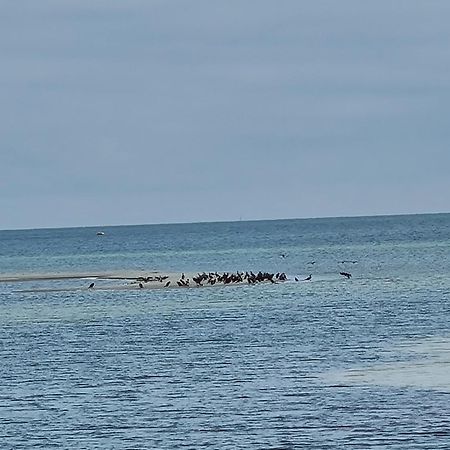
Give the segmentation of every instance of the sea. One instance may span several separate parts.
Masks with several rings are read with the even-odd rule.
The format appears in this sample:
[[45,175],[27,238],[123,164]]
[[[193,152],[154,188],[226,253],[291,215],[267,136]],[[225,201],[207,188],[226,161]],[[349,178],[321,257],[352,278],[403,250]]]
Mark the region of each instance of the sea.
[[[101,227],[0,231],[0,277],[84,273],[87,279],[12,281],[0,281],[0,449],[330,449],[450,449],[450,214],[392,216]],[[79,289],[90,284],[89,274],[140,271],[172,273],[251,271],[286,272],[288,279],[285,283],[191,288],[108,290]]]

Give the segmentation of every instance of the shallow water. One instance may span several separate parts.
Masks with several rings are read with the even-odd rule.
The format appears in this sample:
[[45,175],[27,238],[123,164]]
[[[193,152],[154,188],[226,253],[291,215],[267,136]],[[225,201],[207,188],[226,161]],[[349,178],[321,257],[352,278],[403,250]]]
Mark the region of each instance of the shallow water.
[[[16,293],[17,286],[42,286],[42,282],[0,283],[0,440],[2,449],[49,448],[159,448],[283,449],[300,448],[334,449],[339,448],[441,449],[450,447],[450,388],[446,375],[450,359],[450,215],[417,216],[128,227],[103,228],[105,236],[97,237],[93,228],[0,232],[0,265],[2,274],[146,269],[167,271],[248,270],[286,271],[290,277],[313,275],[312,282],[193,289]],[[354,274],[349,281],[338,275],[341,269]],[[68,281],[46,281],[45,286],[61,286]]]

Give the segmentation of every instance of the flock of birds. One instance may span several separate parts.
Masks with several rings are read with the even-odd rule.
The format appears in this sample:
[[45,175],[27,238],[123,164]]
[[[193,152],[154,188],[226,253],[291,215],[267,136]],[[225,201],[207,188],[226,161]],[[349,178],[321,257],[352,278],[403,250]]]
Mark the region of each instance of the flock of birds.
[[[224,272],[220,274],[218,272],[200,273],[192,277],[192,282],[198,287],[207,285],[241,283],[247,282],[249,284],[254,284],[267,281],[272,283],[283,282],[288,279],[284,272],[278,273],[259,272],[255,274],[251,271],[241,272],[237,271],[236,273],[232,273]],[[158,276],[138,277],[131,283],[138,284],[139,288],[144,288],[144,283],[155,282],[164,283],[164,287],[169,287],[173,281],[168,280],[169,276]],[[179,287],[187,287],[194,286],[188,278],[182,273],[180,279],[176,282]],[[312,273],[305,278],[301,280],[297,277],[293,277],[295,281],[312,281]],[[340,270],[339,274],[348,279],[352,277],[351,273]],[[340,264],[357,264],[356,260],[342,260]],[[286,259],[288,255],[282,252],[279,256]],[[88,289],[94,288],[95,284],[93,281],[88,287]],[[103,231],[99,231],[96,235],[101,236],[105,234]],[[317,261],[310,261],[307,265],[314,265]]]
[[[237,271],[236,273],[231,273],[225,272],[221,274],[214,272],[207,273],[205,272],[196,274],[198,275],[191,278],[199,288],[205,284],[213,285],[217,283],[221,283],[225,285],[233,283],[242,283],[246,281],[249,284],[255,284],[261,282],[268,281],[275,284],[278,281],[286,281],[287,277],[285,273],[272,273],[264,272],[259,271],[256,275],[252,271],[242,272]],[[189,286],[189,280],[183,281],[184,274],[182,274],[182,278],[178,282],[178,286]]]
[[[262,272],[260,271],[256,274],[251,271],[242,272],[238,271],[234,273],[225,272],[221,273],[215,272],[204,273],[199,273],[195,276],[192,276],[192,284],[190,278],[186,277],[183,272],[177,282],[178,287],[189,287],[193,286],[200,287],[207,285],[221,284],[226,285],[235,283],[242,283],[246,282],[250,285],[263,282],[269,282],[274,283],[288,281],[286,273],[282,272],[274,273]],[[144,283],[155,282],[164,283],[163,287],[169,287],[172,282],[167,275],[163,276],[159,276],[137,277],[131,284],[138,284],[139,288],[144,288]],[[297,277],[294,277],[294,281],[312,281],[312,273],[308,276],[301,280]],[[352,273],[342,271],[338,273],[349,280],[352,276]],[[93,281],[88,287],[88,289],[94,288],[95,284]]]

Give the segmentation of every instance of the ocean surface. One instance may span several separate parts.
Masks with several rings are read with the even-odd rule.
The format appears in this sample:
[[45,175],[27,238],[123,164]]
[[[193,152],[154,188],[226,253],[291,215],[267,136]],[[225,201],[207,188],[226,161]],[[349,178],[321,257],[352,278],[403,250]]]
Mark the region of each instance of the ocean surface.
[[[258,270],[287,273],[289,279],[286,283],[203,288],[113,291],[75,289],[90,280],[0,282],[0,449],[292,449],[450,449],[450,214],[427,215],[83,228],[0,231],[0,275],[88,273],[141,270],[171,272]],[[43,288],[74,287],[74,291],[20,292]],[[349,280],[338,274],[341,270],[353,274]],[[294,277],[302,280],[311,274],[313,280],[295,282]]]

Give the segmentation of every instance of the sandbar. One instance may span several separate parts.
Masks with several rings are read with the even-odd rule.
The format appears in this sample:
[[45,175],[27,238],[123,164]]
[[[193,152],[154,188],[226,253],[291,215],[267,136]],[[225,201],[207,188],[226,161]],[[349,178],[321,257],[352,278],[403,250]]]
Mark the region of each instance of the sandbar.
[[[44,292],[77,291],[87,290],[91,291],[106,290],[132,290],[185,288],[196,288],[218,286],[230,286],[265,283],[276,283],[286,281],[286,276],[280,280],[277,275],[259,272],[257,276],[251,272],[239,272],[231,273],[225,272],[179,273],[167,273],[156,271],[119,271],[115,272],[106,272],[40,273],[17,274],[0,276],[0,282],[20,284],[14,288],[14,292]],[[26,286],[28,282],[33,282],[31,287]],[[61,284],[66,280],[68,284]]]

